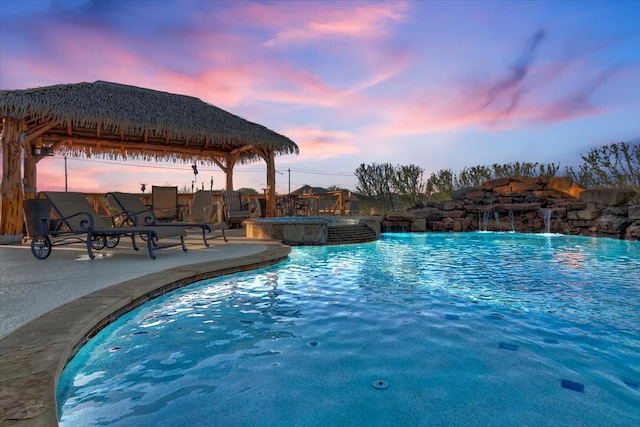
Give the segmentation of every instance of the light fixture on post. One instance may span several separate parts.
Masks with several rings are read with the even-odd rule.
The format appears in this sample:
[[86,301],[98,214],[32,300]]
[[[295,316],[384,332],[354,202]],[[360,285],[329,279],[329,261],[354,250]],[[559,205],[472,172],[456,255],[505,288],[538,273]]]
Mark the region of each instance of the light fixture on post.
[[54,153],[52,148],[48,147],[40,147],[32,146],[31,149],[31,154],[39,160],[40,159],[44,157],[54,156]]
[[197,176],[198,174],[197,165],[194,163],[192,166],[193,171],[194,175],[194,180],[192,183],[192,194],[194,191],[194,187],[197,182]]

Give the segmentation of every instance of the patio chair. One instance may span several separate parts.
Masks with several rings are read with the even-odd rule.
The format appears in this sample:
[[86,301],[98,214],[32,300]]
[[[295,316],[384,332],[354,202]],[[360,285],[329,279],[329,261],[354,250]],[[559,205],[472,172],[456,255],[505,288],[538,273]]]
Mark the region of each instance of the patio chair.
[[[154,250],[177,245],[178,244],[158,245],[158,240],[167,237],[179,237],[183,251],[187,251],[184,241],[186,230],[182,227],[156,227],[148,226],[134,227],[130,226],[120,227],[112,227],[100,216],[96,212],[82,193],[70,192],[42,192],[46,199],[40,199],[25,201],[24,208],[27,226],[32,239],[31,248],[33,255],[39,259],[44,259],[49,256],[53,246],[81,242],[86,244],[89,259],[94,259],[93,249],[99,250],[105,247],[112,248],[118,245],[121,236],[129,236],[132,240],[132,245],[135,250],[139,250],[136,241],[136,235],[146,240],[149,254],[152,259],[156,258]],[[51,211],[55,212],[57,219],[52,227]]]
[[174,186],[152,186],[152,211],[157,221],[178,221],[182,219],[182,209],[179,205],[178,200],[178,188]]
[[190,213],[184,215],[184,220],[187,222],[197,222],[208,223],[212,222],[212,217],[217,216],[213,211],[213,206],[212,191],[199,190],[194,194],[191,206]]
[[[186,229],[193,228],[200,228],[202,231],[202,236],[205,246],[209,247],[206,234],[216,230],[221,231],[223,239],[227,242],[225,231],[227,225],[223,223],[219,224],[213,224],[206,222],[159,222],[152,211],[147,207],[137,195],[129,193],[115,192],[111,192],[106,194],[108,204],[116,209],[124,220],[124,225],[139,226],[172,227],[180,226]],[[211,199],[209,194],[209,201]]]
[[358,214],[360,213],[359,206],[359,200],[349,200],[345,201],[345,210],[349,215]]
[[296,203],[294,212],[297,217],[297,215],[304,216],[311,216],[314,211],[315,207],[315,203],[316,199],[314,195],[309,197],[298,197]]
[[229,190],[223,190],[221,194],[223,201],[223,206],[225,221],[231,227],[236,224],[242,226],[244,220],[248,219],[250,217],[251,213],[247,204],[242,204],[241,192]]

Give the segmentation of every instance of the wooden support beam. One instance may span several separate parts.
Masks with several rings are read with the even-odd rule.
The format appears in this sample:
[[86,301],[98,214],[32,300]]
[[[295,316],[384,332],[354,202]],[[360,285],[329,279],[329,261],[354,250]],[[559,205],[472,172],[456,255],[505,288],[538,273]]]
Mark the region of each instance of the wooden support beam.
[[38,158],[32,154],[32,147],[42,147],[42,141],[39,137],[35,142],[30,140],[25,141],[24,152],[24,199],[31,199],[35,198],[37,183],[37,165]]
[[19,243],[23,236],[23,211],[22,213],[23,199],[21,169],[21,156],[24,145],[24,133],[20,131],[20,119],[4,118],[4,122],[2,136],[2,149],[3,153],[2,160],[2,181],[0,185],[0,192],[2,197],[2,201],[0,211],[0,244]]
[[214,164],[216,164],[222,171],[226,173],[228,168],[219,160],[217,158],[213,158],[212,160]]
[[276,171],[275,166],[275,152],[276,151],[256,146],[252,146],[253,151],[265,160],[267,167],[266,175],[267,185],[266,217],[276,217],[276,190],[275,188],[276,184],[275,175]]
[[267,210],[266,217],[275,217],[276,208],[275,173],[275,156],[273,150],[265,150],[267,167],[267,197],[266,206]]
[[240,147],[232,150],[230,153],[231,154],[235,155],[240,154],[244,152],[251,151],[258,151],[260,150],[256,147],[252,145],[248,145],[246,146]]
[[226,168],[225,172],[226,176],[226,189],[232,192],[233,188],[233,169],[237,161],[238,157],[230,154],[226,154],[225,157]]
[[34,139],[41,136],[41,135],[59,124],[59,122],[49,122],[39,126],[33,127],[28,128],[24,130],[24,140],[27,141]]
[[203,158],[212,158],[213,156],[224,157],[229,153],[221,150],[207,150],[195,147],[188,148],[177,146],[168,147],[160,145],[156,146],[139,142],[128,142],[124,145],[122,142],[83,137],[74,137],[73,139],[63,136],[46,136],[45,143],[57,148],[58,147],[65,146],[78,148],[83,146],[96,147],[100,146],[103,151],[112,150],[118,152],[124,147],[127,150],[157,152],[165,154],[169,151],[190,156],[199,156]]

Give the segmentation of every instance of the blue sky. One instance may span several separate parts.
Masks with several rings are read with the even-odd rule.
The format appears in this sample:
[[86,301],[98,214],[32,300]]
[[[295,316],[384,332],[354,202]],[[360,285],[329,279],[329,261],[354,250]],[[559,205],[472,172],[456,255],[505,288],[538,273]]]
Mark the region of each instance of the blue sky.
[[[290,137],[300,146],[300,155],[277,157],[277,192],[287,192],[290,175],[292,190],[306,184],[317,186],[337,185],[355,190],[354,170],[361,164],[384,163],[421,166],[427,176],[441,169],[459,170],[467,166],[524,161],[574,165],[593,147],[620,141],[640,142],[640,1],[168,1],[102,1],[0,0],[0,89],[20,89],[64,83],[103,80],[194,96]],[[141,181],[149,186],[169,184],[190,187],[193,179],[191,165],[111,162],[103,160],[67,159],[70,191],[139,191]],[[38,190],[64,188],[64,159],[50,157],[38,163]],[[236,167],[234,186],[262,189],[266,184],[264,163]],[[210,177],[214,177],[214,188],[222,188],[225,175],[214,166],[200,165],[198,178],[208,189]]]

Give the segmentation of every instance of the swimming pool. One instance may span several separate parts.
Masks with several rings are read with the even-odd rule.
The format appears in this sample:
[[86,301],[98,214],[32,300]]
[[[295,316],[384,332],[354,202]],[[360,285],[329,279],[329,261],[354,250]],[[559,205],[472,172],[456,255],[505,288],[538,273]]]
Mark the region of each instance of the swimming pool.
[[275,267],[205,281],[167,294],[118,319],[89,342],[68,365],[59,381],[58,398],[61,425],[258,425],[263,426],[396,425],[638,425],[640,401],[640,243],[559,235],[526,235],[511,233],[415,234],[384,234],[381,241],[360,245],[294,248],[288,261]]

